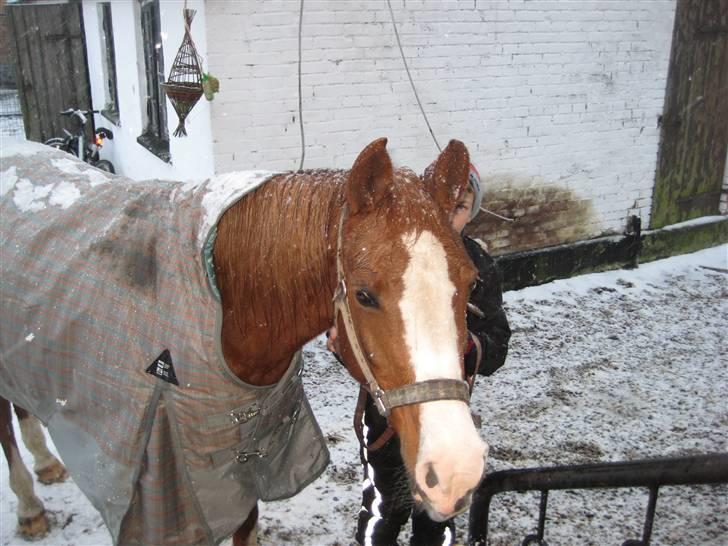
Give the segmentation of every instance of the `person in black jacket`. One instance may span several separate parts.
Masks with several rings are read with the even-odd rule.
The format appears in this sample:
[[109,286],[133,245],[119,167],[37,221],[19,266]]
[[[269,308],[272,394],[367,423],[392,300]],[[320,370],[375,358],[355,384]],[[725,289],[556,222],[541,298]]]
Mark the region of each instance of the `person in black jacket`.
[[[370,395],[362,388],[356,412],[354,426],[360,441],[360,454],[364,470],[364,481],[362,505],[359,515],[356,536],[357,543],[363,546],[395,546],[402,526],[412,517],[411,546],[450,545],[455,542],[455,525],[453,519],[441,522],[432,521],[425,512],[414,509],[407,475],[401,455],[399,440],[385,417],[380,415]],[[502,276],[494,260],[478,241],[462,235],[463,243],[479,274],[468,304],[467,323],[469,338],[464,365],[466,378],[472,387],[476,373],[488,377],[505,363],[511,331],[502,303]],[[468,186],[461,196],[452,215],[453,228],[461,233],[465,226],[478,213],[482,199],[481,181],[477,170],[471,164]],[[332,327],[327,333],[327,346],[336,355],[336,328]]]

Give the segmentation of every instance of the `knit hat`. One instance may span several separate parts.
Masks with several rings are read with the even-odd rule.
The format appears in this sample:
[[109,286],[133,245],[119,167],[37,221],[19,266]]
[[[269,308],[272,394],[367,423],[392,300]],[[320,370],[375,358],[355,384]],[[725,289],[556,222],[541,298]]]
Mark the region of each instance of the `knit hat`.
[[477,214],[479,213],[482,201],[483,195],[481,187],[481,182],[479,173],[475,166],[471,163],[469,166],[469,170],[468,181],[471,188],[473,190],[474,198],[470,216],[470,220],[474,219]]

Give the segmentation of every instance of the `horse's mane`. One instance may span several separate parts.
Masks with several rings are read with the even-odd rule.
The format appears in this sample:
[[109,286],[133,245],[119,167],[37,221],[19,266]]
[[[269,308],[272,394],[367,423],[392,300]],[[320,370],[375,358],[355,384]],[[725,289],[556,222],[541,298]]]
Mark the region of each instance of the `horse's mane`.
[[[235,330],[246,336],[265,330],[266,334],[257,336],[267,345],[256,348],[262,353],[284,349],[292,353],[304,342],[330,326],[333,307],[330,303],[336,283],[336,254],[339,219],[345,199],[344,191],[348,170],[314,170],[276,176],[232,207],[220,221],[214,255],[217,279],[223,298],[236,303],[235,317],[226,316],[224,320],[235,322]],[[369,224],[370,233],[381,234],[377,247],[355,252],[355,262],[366,268],[373,252],[384,251],[393,243],[387,224],[398,223],[397,232],[408,231],[418,237],[420,228],[433,222],[422,217],[438,213],[433,210],[434,203],[418,177],[410,169],[402,168],[394,172],[394,182],[386,198],[379,202]],[[290,315],[302,320],[283,320]],[[293,325],[283,332],[283,324]]]
[[[273,343],[299,336],[276,331],[285,315],[310,316],[311,306],[319,306],[321,290],[330,291],[333,284],[332,279],[322,277],[323,273],[332,271],[332,265],[325,262],[335,255],[336,233],[346,171],[316,170],[278,175],[234,206],[222,219],[215,248],[215,261],[221,291],[252,310],[258,324],[238,324],[240,331],[247,332],[256,327],[267,328],[271,334],[267,338]],[[293,320],[294,328],[308,331],[310,326]]]

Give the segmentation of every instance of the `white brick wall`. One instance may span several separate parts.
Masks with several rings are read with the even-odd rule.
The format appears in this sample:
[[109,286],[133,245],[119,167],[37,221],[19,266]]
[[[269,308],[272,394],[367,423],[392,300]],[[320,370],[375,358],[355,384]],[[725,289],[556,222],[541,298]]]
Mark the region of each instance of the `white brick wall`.
[[[578,237],[623,231],[629,214],[638,214],[648,226],[659,134],[656,118],[662,113],[676,0],[547,1],[543,0],[459,1],[391,0],[410,69],[438,140],[444,146],[451,137],[467,143],[474,161],[493,188],[551,187],[568,190],[575,200],[591,202],[591,210]],[[307,167],[349,167],[359,151],[374,138],[387,135],[395,162],[421,171],[438,154],[417,106],[396,45],[386,1],[305,1],[303,34],[303,96]],[[206,6],[208,69],[221,80],[221,90],[211,105],[215,167],[218,172],[249,168],[296,169],[300,158],[297,83],[299,1],[236,2],[208,0]]]

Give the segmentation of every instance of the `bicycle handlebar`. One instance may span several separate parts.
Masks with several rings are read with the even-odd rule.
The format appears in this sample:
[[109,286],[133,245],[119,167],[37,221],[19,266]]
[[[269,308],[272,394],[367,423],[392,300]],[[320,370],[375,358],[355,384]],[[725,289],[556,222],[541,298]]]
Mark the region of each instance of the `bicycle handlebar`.
[[101,113],[97,110],[82,110],[69,108],[65,110],[60,112],[59,114],[65,116],[71,116],[76,115],[80,117],[84,117],[89,114],[94,113]]

